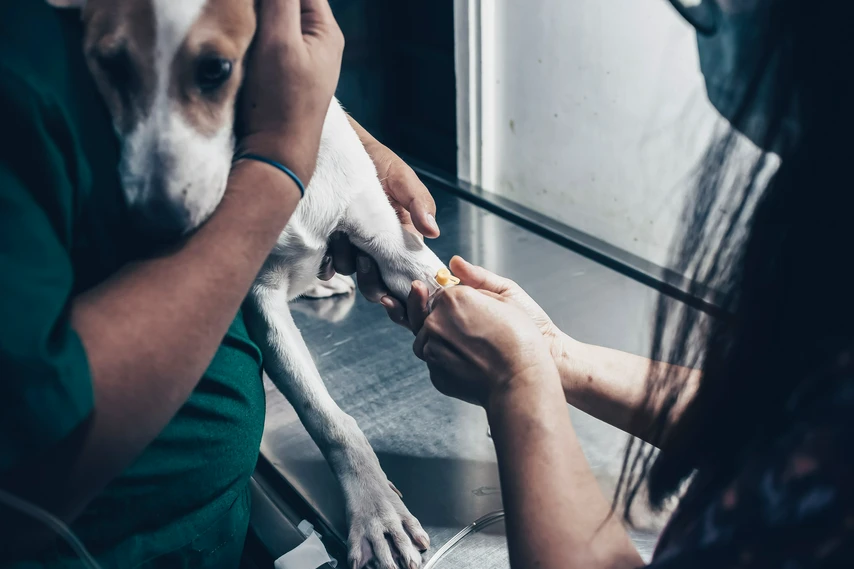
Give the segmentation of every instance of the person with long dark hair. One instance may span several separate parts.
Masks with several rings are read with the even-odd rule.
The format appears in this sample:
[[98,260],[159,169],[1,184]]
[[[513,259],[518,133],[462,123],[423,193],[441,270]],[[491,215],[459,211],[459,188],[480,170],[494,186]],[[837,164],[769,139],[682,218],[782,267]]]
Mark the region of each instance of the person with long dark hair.
[[[404,322],[416,332],[415,353],[428,363],[433,383],[443,393],[486,407],[497,452],[513,568],[638,567],[645,565],[620,523],[644,483],[653,507],[677,496],[680,504],[661,537],[650,568],[803,567],[854,566],[854,301],[849,267],[854,249],[853,202],[849,168],[854,117],[851,64],[854,40],[840,2],[780,0],[672,1],[697,29],[701,64],[710,100],[731,125],[711,145],[700,169],[672,266],[691,280],[691,294],[714,300],[708,314],[688,309],[663,296],[658,306],[651,360],[581,343],[562,333],[517,284],[455,258],[451,268],[463,283],[438,296],[428,314],[426,287],[416,282],[406,307],[382,298],[393,319]],[[572,430],[567,402],[651,444],[630,443],[615,503],[601,493]],[[748,161],[739,150],[746,137],[764,152]]]

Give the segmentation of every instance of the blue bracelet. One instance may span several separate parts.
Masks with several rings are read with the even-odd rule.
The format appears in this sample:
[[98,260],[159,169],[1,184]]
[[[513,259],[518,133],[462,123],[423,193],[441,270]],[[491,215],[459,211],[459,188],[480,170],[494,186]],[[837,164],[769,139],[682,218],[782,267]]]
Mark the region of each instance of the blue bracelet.
[[234,161],[245,159],[253,160],[265,163],[276,168],[284,173],[288,176],[295,182],[303,198],[305,194],[305,189],[304,185],[297,175],[281,163],[275,161],[262,156],[250,153],[246,153],[238,156]]

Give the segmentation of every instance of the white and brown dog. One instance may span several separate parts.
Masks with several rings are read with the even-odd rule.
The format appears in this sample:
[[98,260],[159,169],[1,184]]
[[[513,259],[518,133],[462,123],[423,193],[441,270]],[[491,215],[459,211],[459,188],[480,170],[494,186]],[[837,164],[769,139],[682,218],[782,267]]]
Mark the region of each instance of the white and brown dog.
[[[243,59],[256,29],[254,0],[52,0],[53,4],[82,7],[86,31],[85,52],[92,73],[107,104],[122,143],[120,173],[127,202],[144,225],[157,234],[181,234],[196,228],[210,216],[223,196],[234,150],[233,124],[235,102],[243,72]],[[350,528],[350,562],[359,568],[373,559],[383,568],[397,566],[412,569],[422,565],[418,544],[428,544],[427,536],[387,479],[369,443],[353,419],[341,410],[329,395],[289,311],[288,301],[311,291],[315,297],[354,290],[350,277],[337,277],[332,283],[320,285],[316,277],[332,232],[344,231],[356,246],[373,256],[392,294],[404,300],[416,278],[438,288],[433,277],[444,265],[418,238],[403,230],[382,188],[374,166],[338,102],[333,100],[326,117],[316,170],[305,195],[259,275],[250,295],[259,317],[250,331],[263,350],[266,373],[292,404],[310,435],[323,453],[343,488]]]

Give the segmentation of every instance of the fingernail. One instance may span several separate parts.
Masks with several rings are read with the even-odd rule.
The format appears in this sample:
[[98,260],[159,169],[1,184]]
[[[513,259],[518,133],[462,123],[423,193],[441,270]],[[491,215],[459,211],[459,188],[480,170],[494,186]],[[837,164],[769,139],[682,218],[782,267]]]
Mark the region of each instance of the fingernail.
[[380,301],[381,305],[387,309],[391,309],[395,306],[391,298],[387,296],[383,296]]
[[370,272],[371,268],[371,261],[368,257],[364,256],[357,256],[357,265],[360,273],[366,273]]
[[427,214],[427,222],[430,227],[434,230],[438,232],[439,228],[437,222],[433,214]]

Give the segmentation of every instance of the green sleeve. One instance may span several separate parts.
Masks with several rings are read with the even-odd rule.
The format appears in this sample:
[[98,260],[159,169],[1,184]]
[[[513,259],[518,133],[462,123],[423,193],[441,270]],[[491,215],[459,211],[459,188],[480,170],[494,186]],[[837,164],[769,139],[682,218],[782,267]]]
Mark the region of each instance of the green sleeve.
[[70,434],[93,410],[93,395],[89,367],[82,343],[70,326],[69,317],[74,275],[69,253],[73,238],[77,161],[71,132],[60,108],[48,102],[24,81],[13,74],[5,74],[0,90],[0,254],[0,474],[30,456],[48,450]]

